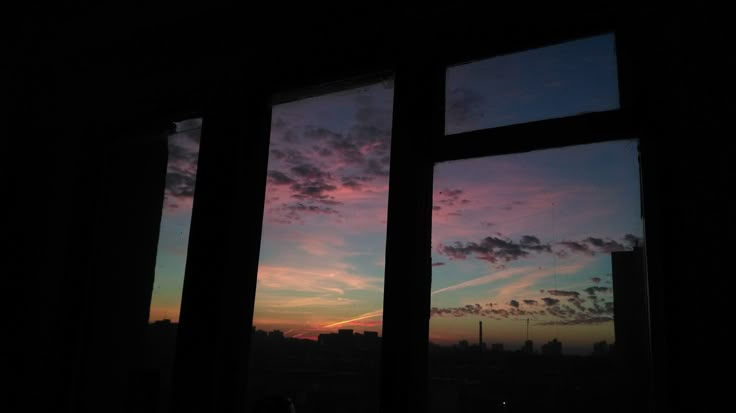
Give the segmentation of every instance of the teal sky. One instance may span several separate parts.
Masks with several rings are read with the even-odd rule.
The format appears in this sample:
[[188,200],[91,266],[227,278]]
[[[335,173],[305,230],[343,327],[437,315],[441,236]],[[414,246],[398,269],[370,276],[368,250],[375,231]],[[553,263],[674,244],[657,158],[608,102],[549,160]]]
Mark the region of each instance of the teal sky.
[[442,344],[452,344],[463,338],[477,343],[478,321],[484,321],[484,341],[505,343],[506,348],[519,348],[526,338],[526,320],[530,319],[530,338],[538,345],[558,337],[569,349],[592,350],[592,342],[604,340],[613,343],[613,302],[610,252],[628,250],[643,237],[640,211],[638,153],[635,139],[491,157],[436,164],[434,182],[432,318],[430,325],[430,340]]
[[169,150],[166,181],[165,197],[160,228],[153,292],[149,318],[150,322],[165,319],[178,322],[185,268],[198,156],[202,119],[197,118],[175,123],[175,129],[168,135],[168,144]]

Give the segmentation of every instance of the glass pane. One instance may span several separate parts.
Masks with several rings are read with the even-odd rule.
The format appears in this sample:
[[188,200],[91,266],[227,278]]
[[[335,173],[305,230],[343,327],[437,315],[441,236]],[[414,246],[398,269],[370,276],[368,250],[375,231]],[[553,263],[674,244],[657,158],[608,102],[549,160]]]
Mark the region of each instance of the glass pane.
[[248,404],[256,411],[290,399],[298,412],[344,411],[357,412],[377,410],[380,337],[382,322],[383,280],[393,86],[388,82],[273,106],[265,207],[253,325],[253,334],[248,394]]
[[448,68],[446,87],[446,134],[453,134],[507,125],[615,109],[619,108],[615,44],[613,33],[537,49],[501,56]]
[[614,398],[619,378],[614,355],[645,347],[636,314],[644,314],[643,292],[642,235],[637,141],[627,140],[441,163],[435,165],[433,209],[433,275],[430,341],[431,405],[436,412],[480,411],[486,409],[493,411],[612,411]]
[[168,412],[168,399],[171,389],[171,375],[174,359],[176,338],[185,268],[198,156],[202,119],[198,118],[175,123],[168,137],[168,160],[164,203],[160,227],[154,284],[149,316],[147,352],[146,362],[157,383],[156,389],[152,389],[156,405],[156,412]]

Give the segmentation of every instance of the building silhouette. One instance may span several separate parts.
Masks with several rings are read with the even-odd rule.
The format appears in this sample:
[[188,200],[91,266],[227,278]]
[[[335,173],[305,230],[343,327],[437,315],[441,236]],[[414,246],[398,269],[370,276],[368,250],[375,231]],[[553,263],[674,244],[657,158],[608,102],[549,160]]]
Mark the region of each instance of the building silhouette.
[[545,356],[558,356],[562,355],[562,343],[555,338],[545,344],[541,348],[541,354]]
[[597,356],[604,356],[609,354],[613,346],[609,346],[607,342],[605,341],[601,341],[595,343],[594,342],[592,355]]
[[647,380],[648,368],[650,361],[649,319],[647,278],[645,274],[645,265],[643,247],[637,246],[630,251],[611,252],[612,266],[612,277],[614,298],[615,355],[619,361],[619,369],[618,374],[620,387],[628,386],[630,391],[626,396],[635,399],[644,398],[649,391],[649,384]]
[[525,341],[521,349],[522,352],[528,354],[532,354],[533,352],[533,341],[531,340],[525,340]]

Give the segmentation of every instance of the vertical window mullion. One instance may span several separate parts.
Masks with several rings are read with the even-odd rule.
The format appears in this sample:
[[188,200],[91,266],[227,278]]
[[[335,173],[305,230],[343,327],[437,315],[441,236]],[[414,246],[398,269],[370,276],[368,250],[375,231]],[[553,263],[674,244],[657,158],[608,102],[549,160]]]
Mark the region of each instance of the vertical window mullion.
[[427,348],[431,279],[431,234],[432,160],[431,143],[434,137],[444,134],[444,66],[427,58],[428,54],[417,54],[399,64],[396,72],[392,142],[391,176],[390,180],[385,272],[381,411],[426,411],[427,379]]
[[196,186],[197,192],[193,209],[178,332],[173,382],[173,412],[223,411],[236,411],[242,402],[249,341],[249,330],[259,251],[268,144],[268,128],[270,117],[266,96],[260,89],[248,91],[245,104],[235,92],[222,97],[221,101],[205,113]]

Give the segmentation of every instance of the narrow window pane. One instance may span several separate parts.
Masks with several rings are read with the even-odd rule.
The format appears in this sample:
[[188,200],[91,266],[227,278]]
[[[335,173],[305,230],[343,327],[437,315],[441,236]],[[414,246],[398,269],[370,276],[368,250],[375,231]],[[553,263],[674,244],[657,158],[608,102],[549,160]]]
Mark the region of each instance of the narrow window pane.
[[646,346],[637,316],[645,313],[643,300],[642,231],[637,142],[627,140],[441,163],[435,165],[433,213],[433,276],[430,328],[430,365],[432,408],[438,412],[481,411],[506,411],[610,411],[615,403],[603,402],[615,398],[619,378],[614,355],[629,357]]
[[248,395],[249,404],[255,411],[290,399],[298,412],[339,411],[376,411],[378,406],[378,374],[382,309],[385,240],[393,89],[389,82],[273,106],[265,207],[253,325],[253,334]]
[[446,87],[446,134],[453,134],[507,125],[615,109],[619,108],[616,55],[613,33],[537,49],[501,56],[448,68]]
[[200,139],[202,122],[201,117],[179,122],[175,122],[168,137],[168,159],[164,202],[160,227],[154,284],[149,316],[147,362],[156,382],[155,388],[151,389],[156,412],[167,412],[171,387],[171,375],[174,358],[176,338],[185,268]]

